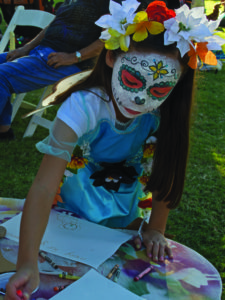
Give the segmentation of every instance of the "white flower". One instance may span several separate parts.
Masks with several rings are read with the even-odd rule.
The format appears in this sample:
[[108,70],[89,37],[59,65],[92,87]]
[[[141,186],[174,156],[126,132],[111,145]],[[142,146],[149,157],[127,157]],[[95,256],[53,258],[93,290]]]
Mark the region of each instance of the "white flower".
[[135,16],[135,12],[140,4],[141,3],[135,0],[128,0],[122,1],[122,5],[111,0],[110,1],[109,9],[110,13],[111,14],[104,15],[98,20],[94,23],[97,25],[101,27],[106,29],[111,28],[117,31],[122,34],[125,34],[127,26],[133,23],[133,20]]
[[152,172],[152,168],[153,160],[152,158],[148,160],[148,162],[142,164],[143,169],[145,173],[150,174]]
[[210,44],[211,40],[213,43],[212,47],[214,47],[217,42],[216,39],[210,40],[209,37],[213,35],[214,30],[218,27],[220,21],[208,21],[204,12],[204,7],[196,7],[191,9],[186,5],[184,5],[180,8],[175,10],[176,14],[175,17],[165,21],[164,24],[166,30],[164,36],[164,44],[167,45],[177,42],[177,48],[179,48],[182,57],[190,50],[190,46],[194,46],[192,42],[207,42]]
[[156,144],[157,142],[157,138],[155,136],[151,136],[146,140],[146,144]]
[[72,177],[74,174],[68,170],[65,170],[64,175],[67,177]]
[[207,38],[208,43],[207,46],[208,50],[221,50],[221,46],[225,44],[225,40],[221,37],[216,35],[213,35]]

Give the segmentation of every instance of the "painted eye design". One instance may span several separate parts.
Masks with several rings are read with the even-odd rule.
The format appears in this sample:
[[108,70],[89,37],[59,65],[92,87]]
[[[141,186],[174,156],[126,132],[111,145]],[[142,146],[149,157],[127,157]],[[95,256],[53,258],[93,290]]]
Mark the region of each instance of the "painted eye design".
[[175,83],[173,82],[160,82],[159,84],[155,84],[147,89],[147,93],[153,100],[157,100],[160,101],[165,99],[171,91],[175,85]]
[[137,93],[138,92],[144,90],[146,87],[146,79],[141,75],[139,71],[137,71],[133,68],[128,66],[128,65],[123,64],[120,68],[118,75],[118,79],[122,88],[128,91]]

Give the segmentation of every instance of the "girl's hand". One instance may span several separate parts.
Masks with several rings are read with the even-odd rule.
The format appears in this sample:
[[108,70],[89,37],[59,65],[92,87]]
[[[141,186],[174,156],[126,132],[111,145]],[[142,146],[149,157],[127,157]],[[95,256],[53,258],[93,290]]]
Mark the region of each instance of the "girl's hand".
[[30,296],[33,291],[39,286],[39,273],[38,268],[34,268],[29,266],[24,266],[26,267],[22,267],[12,276],[7,284],[6,289],[6,294],[4,299],[7,300],[20,300],[21,298],[16,294],[17,290],[21,290],[23,294],[23,299],[26,300],[30,299]]
[[[143,242],[146,247],[147,256],[151,258],[152,258],[152,260],[156,262],[159,261],[163,262],[165,253],[172,259],[173,257],[171,248],[169,247],[167,242],[163,234],[160,232],[156,230],[152,229],[148,229],[148,231],[144,231],[142,234]],[[140,249],[141,247],[142,242],[140,237],[138,236],[137,236],[134,241],[135,244],[137,249]]]

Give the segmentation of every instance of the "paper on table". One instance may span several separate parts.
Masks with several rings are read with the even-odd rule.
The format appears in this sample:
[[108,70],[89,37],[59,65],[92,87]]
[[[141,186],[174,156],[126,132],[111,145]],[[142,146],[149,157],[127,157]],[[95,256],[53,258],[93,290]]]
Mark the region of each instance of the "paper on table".
[[89,300],[106,300],[104,299],[111,300],[120,299],[139,300],[144,299],[129,291],[113,281],[108,279],[100,274],[96,271],[92,269],[85,274],[82,278],[68,286],[62,291],[50,299],[53,300],[72,300],[76,299]]
[[[120,246],[122,244],[131,238],[131,235],[112,229],[77,218],[64,213],[60,213],[52,210],[50,214],[48,224],[39,249],[73,260],[83,263],[96,268],[111,256]],[[21,218],[21,214],[19,214],[3,224],[7,231],[6,237],[12,240],[19,241],[19,231]]]

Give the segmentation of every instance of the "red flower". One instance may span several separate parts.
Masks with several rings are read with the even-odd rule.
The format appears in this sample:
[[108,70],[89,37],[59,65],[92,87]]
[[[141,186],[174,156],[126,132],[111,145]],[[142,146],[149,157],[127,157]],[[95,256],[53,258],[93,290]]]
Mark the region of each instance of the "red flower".
[[138,206],[138,207],[143,209],[148,208],[152,208],[152,198],[147,198],[149,199],[139,201]]
[[171,18],[173,18],[177,15],[176,14],[172,9],[168,9],[166,6],[165,2],[161,1],[153,1],[153,2],[149,4],[146,10],[149,20],[155,21],[163,24],[163,22]]

